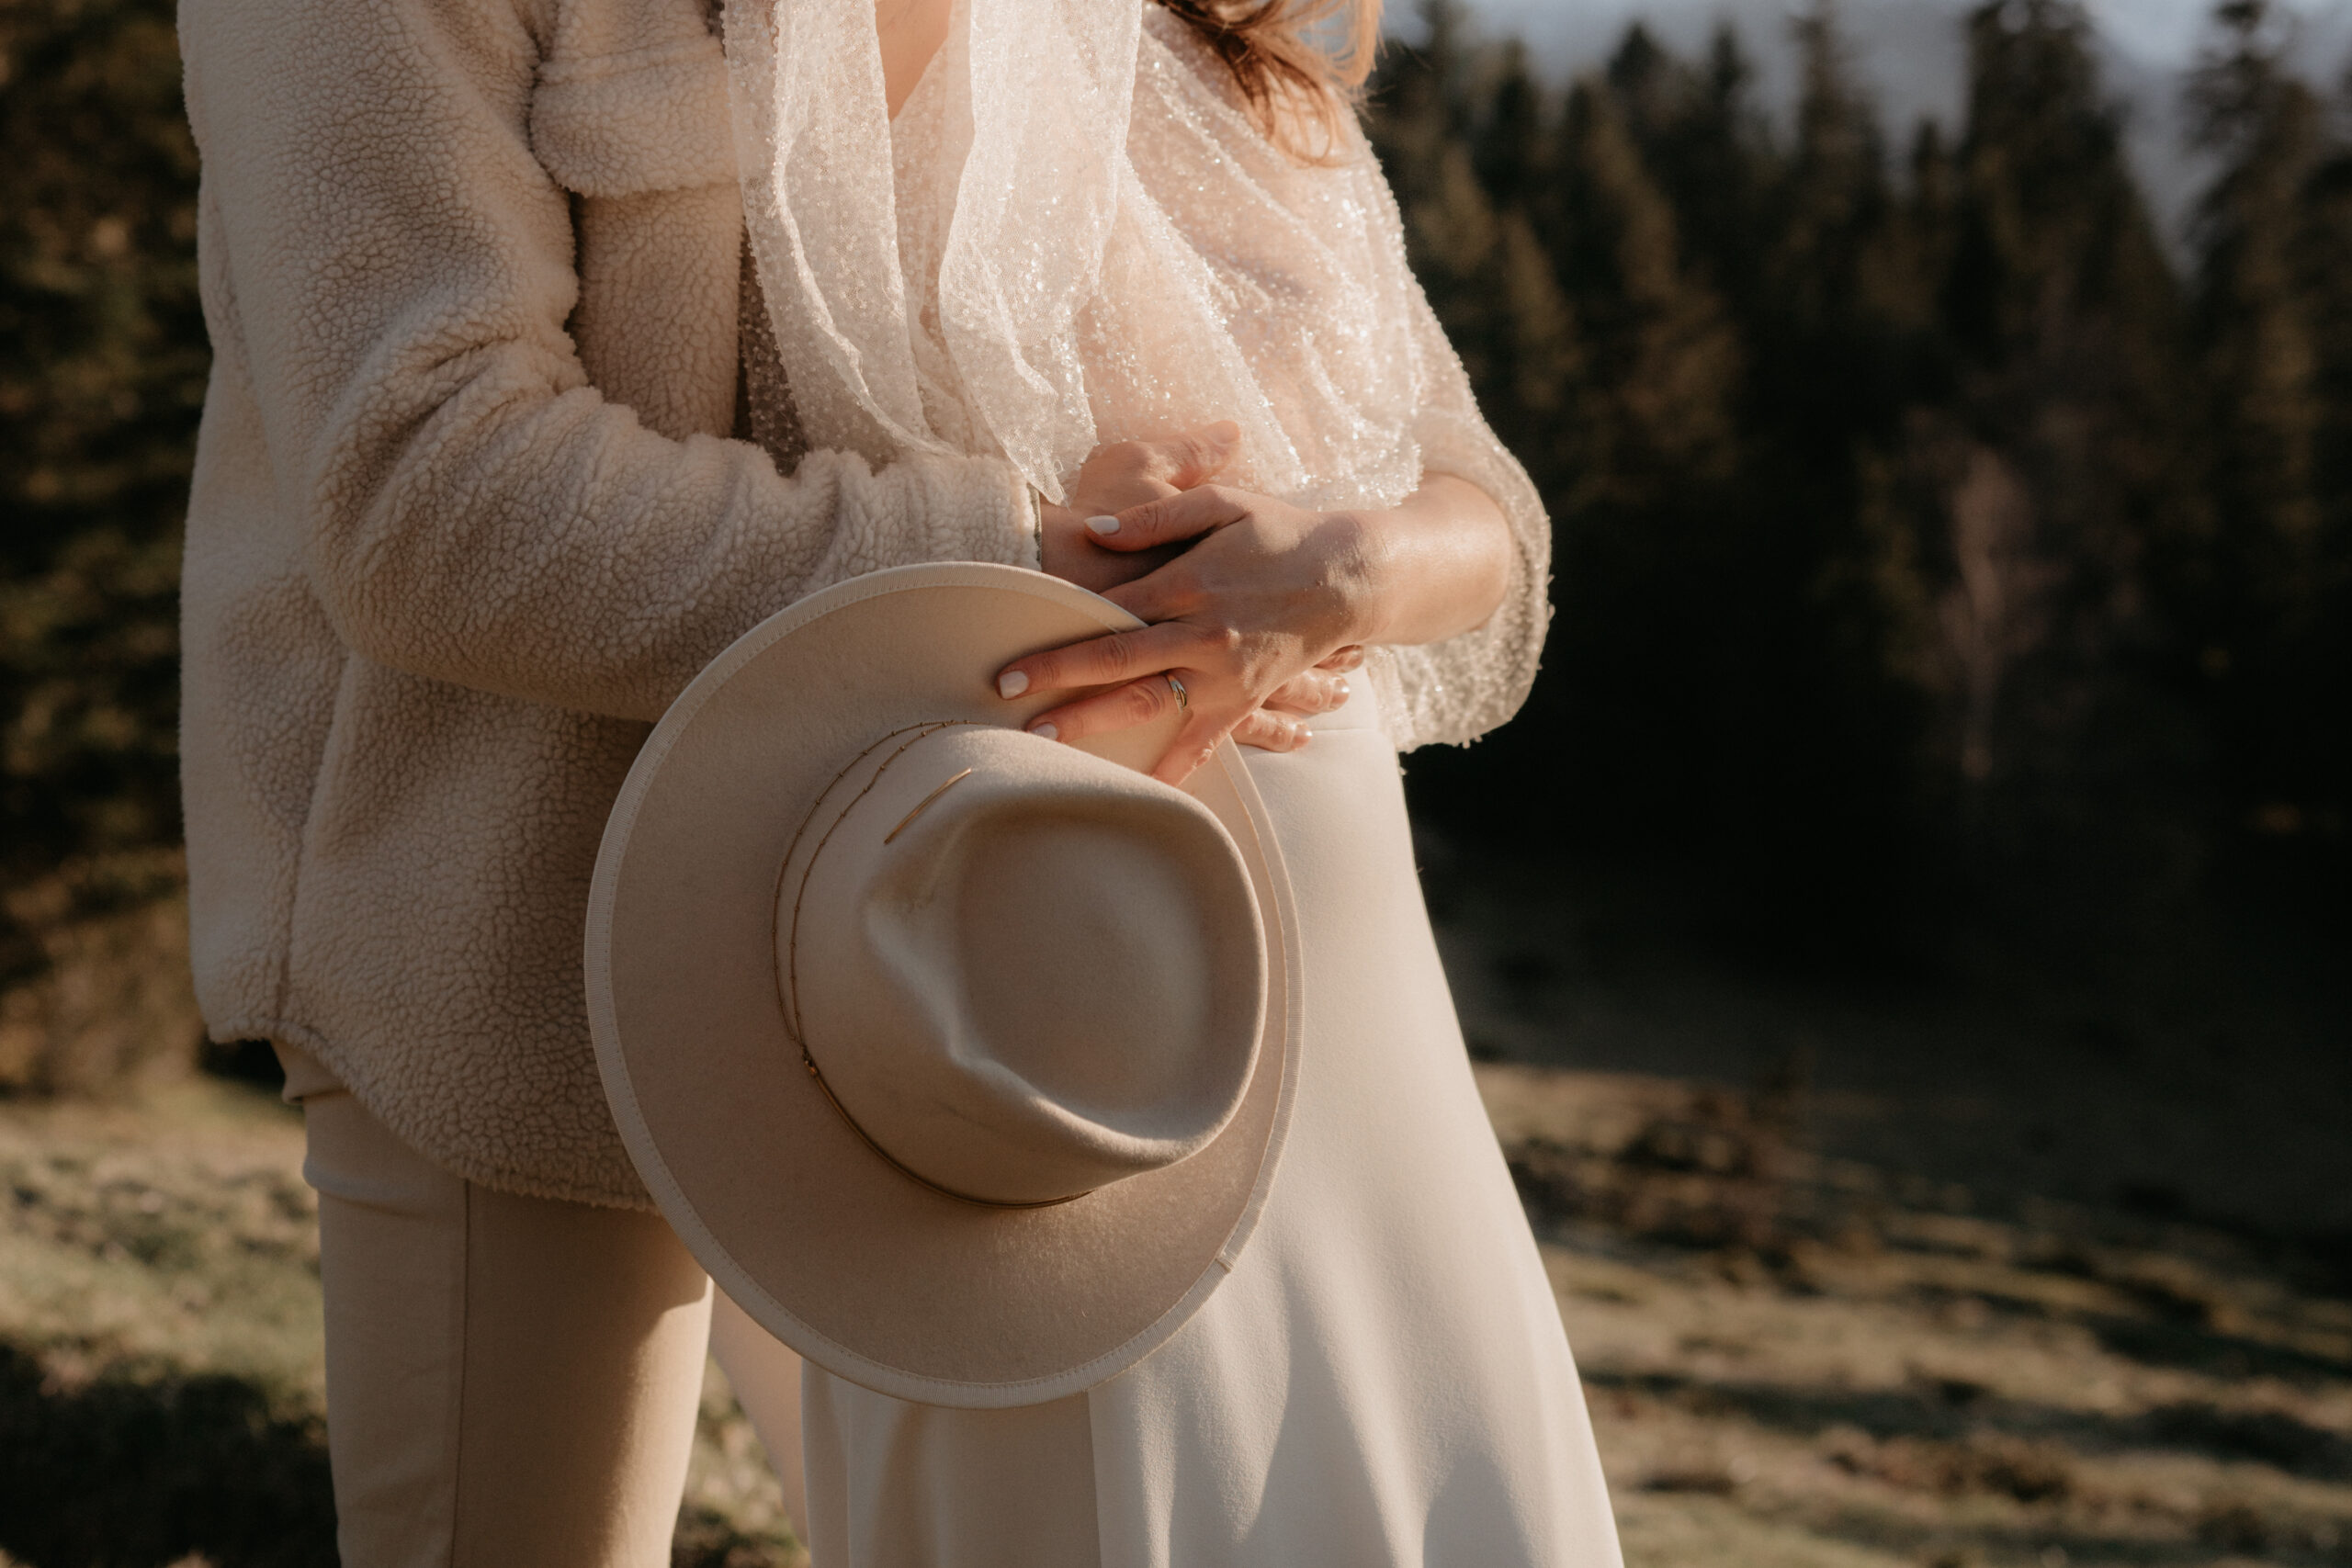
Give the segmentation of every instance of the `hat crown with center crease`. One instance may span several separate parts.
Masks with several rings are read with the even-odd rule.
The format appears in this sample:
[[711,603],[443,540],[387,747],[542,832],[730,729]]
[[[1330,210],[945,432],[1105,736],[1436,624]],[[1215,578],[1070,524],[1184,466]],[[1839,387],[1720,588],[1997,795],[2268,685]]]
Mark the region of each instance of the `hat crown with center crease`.
[[1199,1151],[1230,1121],[1250,1081],[1263,1018],[1264,946],[1245,863],[1216,817],[1196,800],[1130,769],[1017,730],[951,723],[878,742],[827,788],[787,860],[777,902],[778,967],[788,1023],[842,1113],[892,1164],[949,1193],[1007,1204],[1052,1202],[1177,1163]]
[[1152,722],[1070,742],[1042,740],[1025,728],[1078,692],[999,695],[996,676],[1015,659],[1141,625],[1109,601],[1037,572],[970,562],[876,571],[809,596],[744,634],[688,685],[642,746],[611,812],[592,885],[583,953],[590,1031],[614,1119],[655,1203],[720,1288],[772,1335],[831,1373],[897,1399],[973,1409],[1040,1404],[1096,1387],[1169,1341],[1229,1277],[1258,1224],[1281,1161],[1303,1034],[1299,939],[1290,887],[1264,801],[1230,740],[1175,788],[1147,776],[1185,721],[1171,704]]

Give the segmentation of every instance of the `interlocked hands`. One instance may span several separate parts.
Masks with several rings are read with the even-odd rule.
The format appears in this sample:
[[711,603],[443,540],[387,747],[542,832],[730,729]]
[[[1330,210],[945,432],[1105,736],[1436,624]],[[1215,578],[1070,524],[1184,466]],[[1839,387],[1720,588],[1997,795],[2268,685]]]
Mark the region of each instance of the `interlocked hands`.
[[1003,695],[1108,686],[1030,720],[1030,732],[1064,740],[1143,724],[1181,706],[1184,723],[1154,774],[1174,784],[1205,762],[1224,738],[1270,750],[1295,750],[1308,740],[1303,717],[1336,709],[1349,699],[1347,673],[1360,668],[1373,618],[1375,537],[1363,518],[1348,513],[1317,513],[1208,481],[1229,461],[1238,442],[1238,428],[1227,421],[1170,441],[1121,443],[1098,448],[1081,468],[1067,506],[1045,507],[1040,556],[1045,570],[1102,594],[1149,625],[1030,656],[1007,666],[998,680]]

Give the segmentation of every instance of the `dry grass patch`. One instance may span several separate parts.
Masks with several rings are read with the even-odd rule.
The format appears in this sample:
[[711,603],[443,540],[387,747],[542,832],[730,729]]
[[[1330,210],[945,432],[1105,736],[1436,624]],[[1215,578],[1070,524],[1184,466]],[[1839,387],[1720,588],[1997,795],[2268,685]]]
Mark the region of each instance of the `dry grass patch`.
[[[259,1089],[198,1077],[120,1089],[109,1101],[0,1100],[0,1568],[332,1568],[334,1519],[323,1444],[323,1392],[314,1200],[300,1178],[300,1117]],[[806,1561],[783,1517],[780,1492],[751,1430],[714,1367],[709,1373],[674,1556],[678,1568],[799,1568]]]
[[1753,1094],[1646,1077],[1482,1064],[1480,1082],[1545,1246],[1636,1568],[1786,1561],[1963,1565],[2352,1563],[2352,1344],[2346,1300],[2301,1280],[2292,1253],[2230,1234],[2118,1212],[2035,1201],[2011,1213],[1960,1212],[1967,1195],[1807,1152],[1783,1091]]

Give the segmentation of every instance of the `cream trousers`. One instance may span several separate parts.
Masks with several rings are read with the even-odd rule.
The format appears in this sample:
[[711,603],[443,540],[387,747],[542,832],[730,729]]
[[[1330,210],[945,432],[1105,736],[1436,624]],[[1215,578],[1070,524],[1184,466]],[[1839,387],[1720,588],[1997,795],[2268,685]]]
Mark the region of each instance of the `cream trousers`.
[[[343,1568],[667,1568],[685,1476],[707,1349],[718,1352],[792,1493],[800,1476],[798,1359],[720,1297],[715,1315],[711,1282],[660,1216],[497,1192],[450,1174],[407,1148],[311,1056],[281,1045],[288,1100],[303,1107],[307,1134],[306,1179],[319,1195],[330,1453]],[[801,1497],[786,1497],[796,1521],[806,1519]]]

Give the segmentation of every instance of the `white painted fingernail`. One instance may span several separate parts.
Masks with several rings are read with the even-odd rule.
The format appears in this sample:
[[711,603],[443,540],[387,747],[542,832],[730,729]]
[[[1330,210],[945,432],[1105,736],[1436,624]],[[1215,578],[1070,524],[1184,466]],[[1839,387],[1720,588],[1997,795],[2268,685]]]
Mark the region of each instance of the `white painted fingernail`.
[[997,684],[1001,696],[1007,699],[1017,697],[1027,690],[1030,684],[1029,677],[1023,671],[1011,671],[1000,675]]
[[1118,533],[1121,525],[1119,518],[1114,515],[1103,514],[1088,517],[1084,525],[1094,534],[1106,536]]
[[1030,728],[1029,733],[1050,741],[1058,739],[1058,728],[1049,722],[1035,724]]

